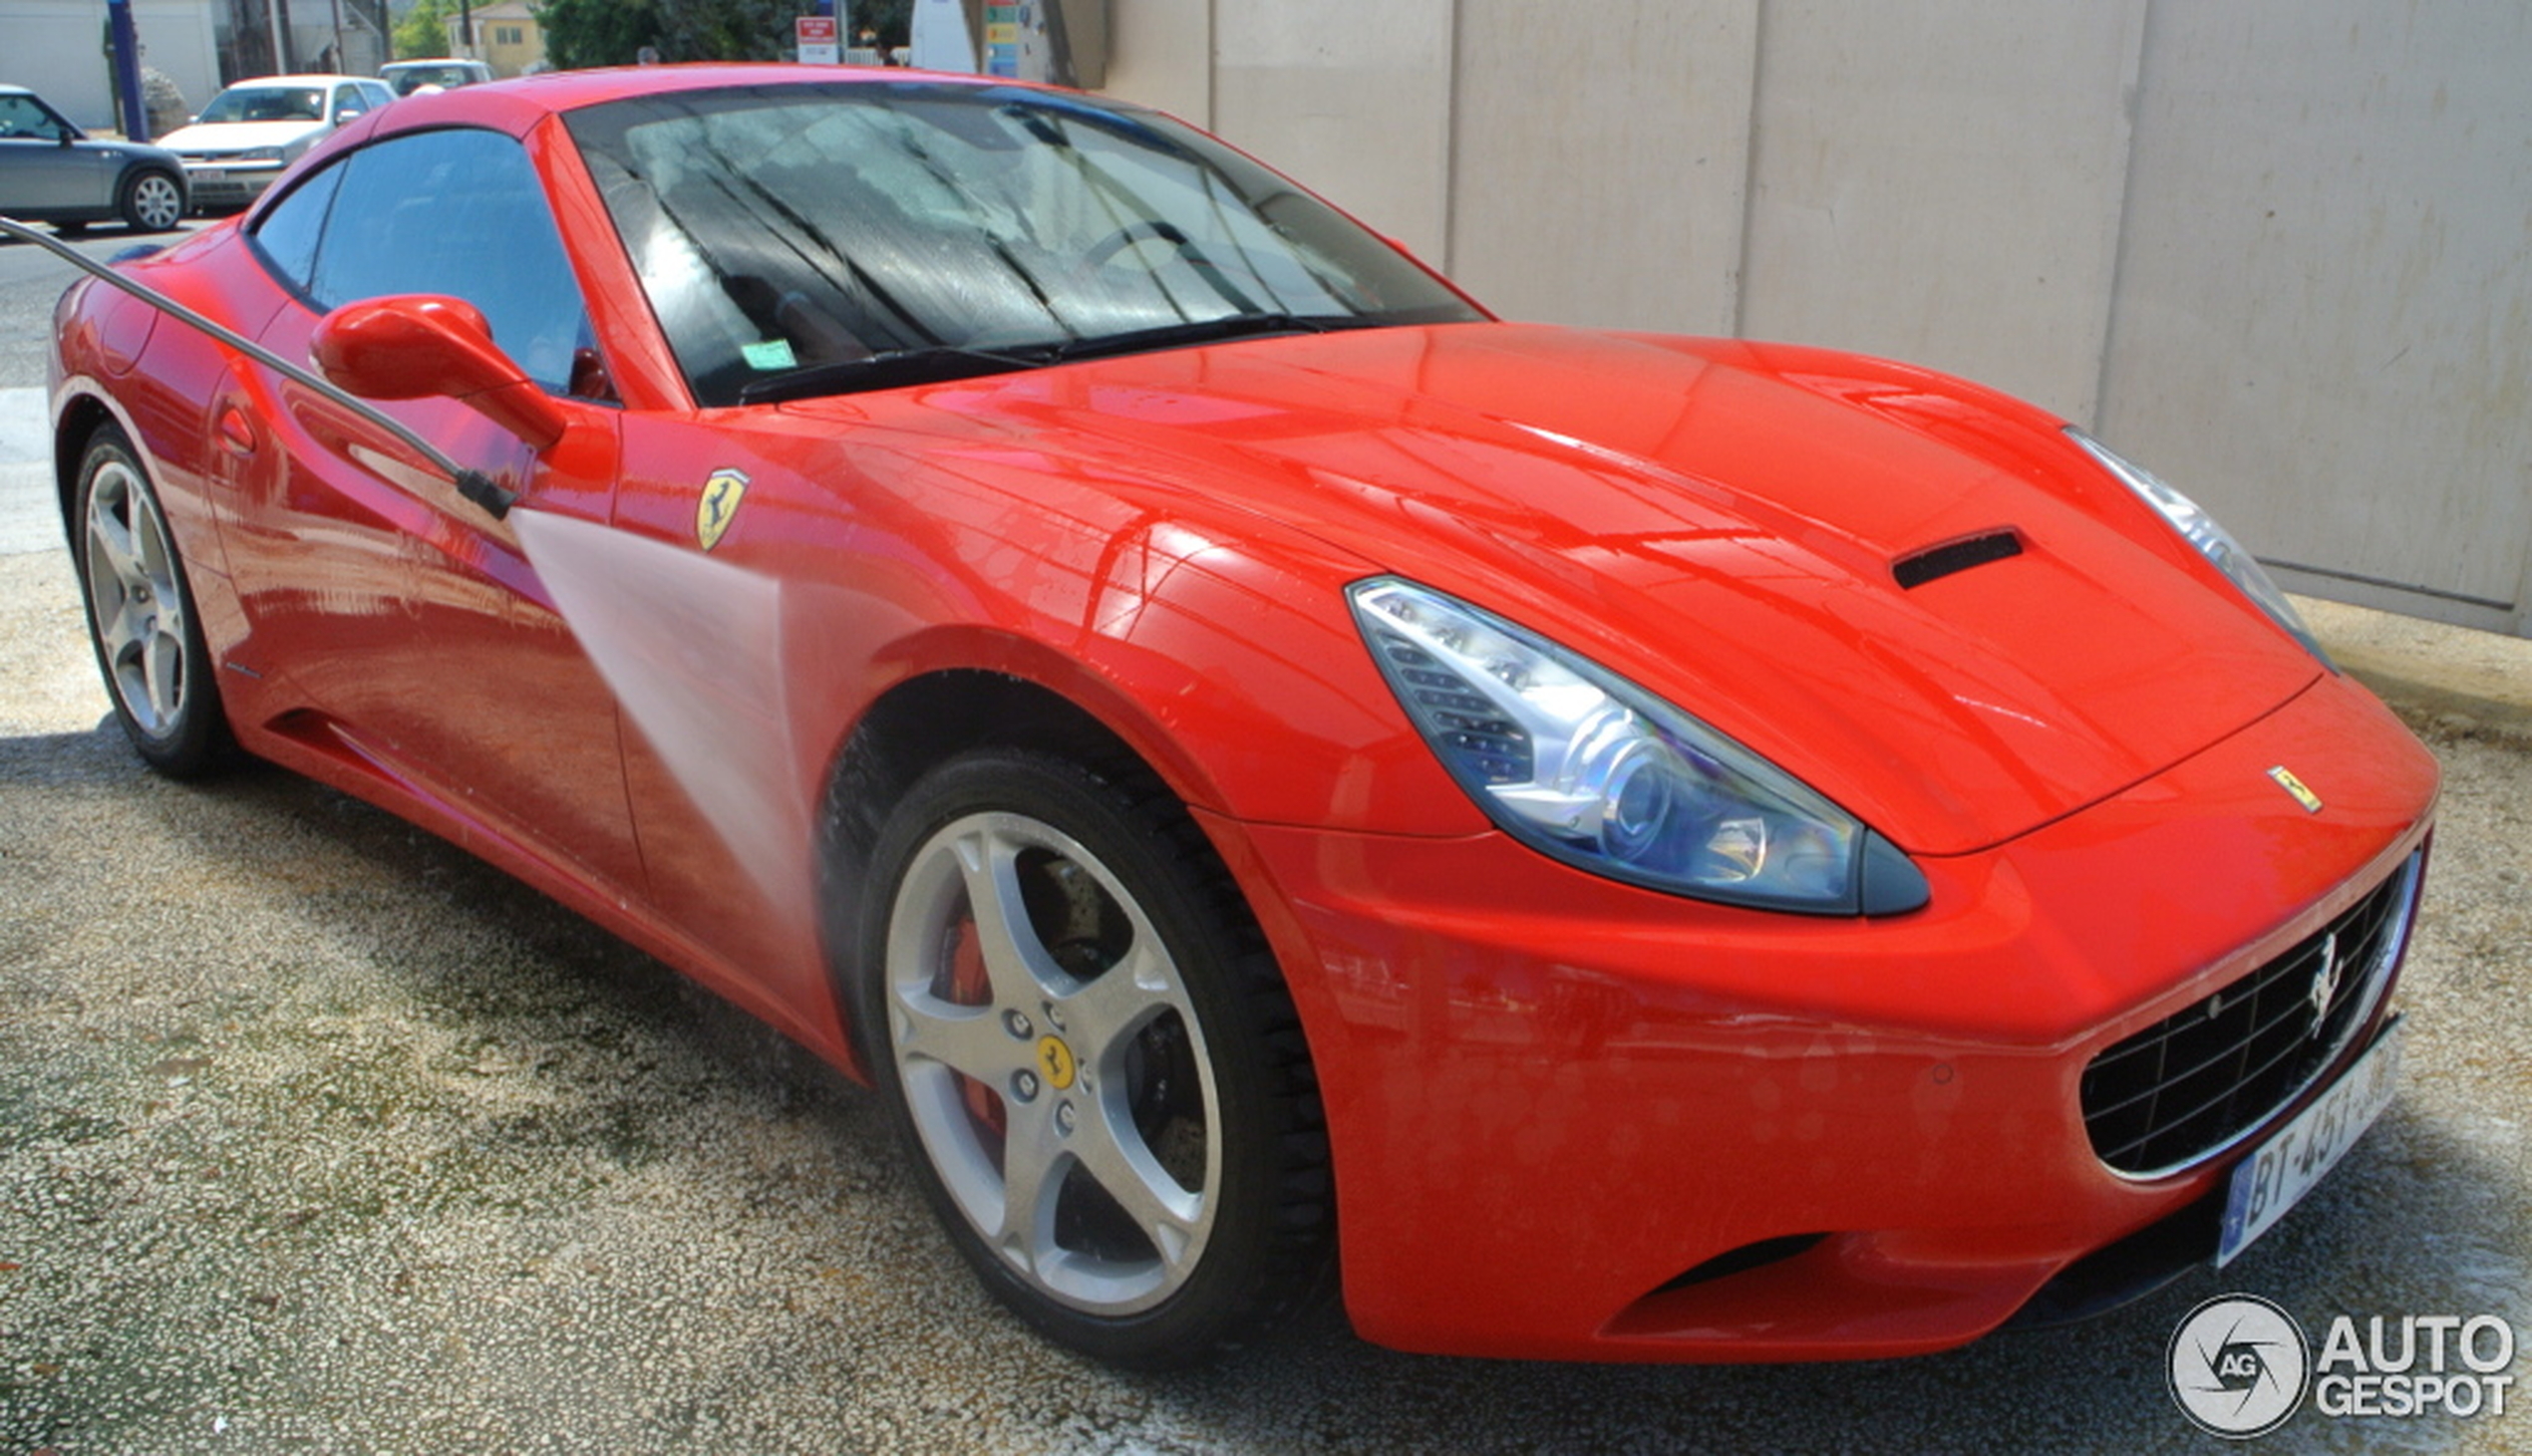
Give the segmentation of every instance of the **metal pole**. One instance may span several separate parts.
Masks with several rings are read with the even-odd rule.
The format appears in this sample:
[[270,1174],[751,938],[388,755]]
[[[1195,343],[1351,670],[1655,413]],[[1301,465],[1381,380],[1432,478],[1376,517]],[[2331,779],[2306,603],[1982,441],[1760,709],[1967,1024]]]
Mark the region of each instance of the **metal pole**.
[[112,31],[114,69],[123,116],[125,136],[131,141],[148,144],[153,137],[140,77],[139,46],[129,0],[109,0],[109,13]]
[[286,34],[280,11],[280,0],[266,0],[267,15],[273,48],[273,74],[287,74],[290,70],[289,54],[286,42]]
[[468,469],[398,420],[325,379],[171,299],[84,255],[52,236],[7,216],[0,216],[0,234],[44,248],[102,281],[153,306],[371,423],[410,447],[453,483],[459,493],[497,518],[503,518],[517,497],[481,472]]
[[333,41],[334,71],[338,74],[349,74],[351,69],[344,51],[344,38],[341,0],[330,0]]
[[472,16],[472,0],[460,0],[462,27],[463,55],[469,59],[479,59],[476,49],[476,36]]

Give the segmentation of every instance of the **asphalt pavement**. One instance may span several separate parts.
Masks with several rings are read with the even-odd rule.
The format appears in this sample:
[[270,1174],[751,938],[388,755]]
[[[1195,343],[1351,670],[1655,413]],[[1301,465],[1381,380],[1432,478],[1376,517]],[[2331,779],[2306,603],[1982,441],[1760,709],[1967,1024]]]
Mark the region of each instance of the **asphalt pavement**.
[[[2210,1449],[2165,1393],[2165,1344],[2193,1305],[2236,1290],[2275,1300],[2317,1337],[2336,1315],[2498,1314],[2523,1335],[2532,1314],[2532,738],[2510,705],[2532,682],[2532,645],[2320,606],[2322,632],[2374,680],[2442,688],[2398,701],[2446,765],[2446,793],[2421,926],[2403,986],[2409,1035],[2401,1096],[2338,1171],[2242,1260],[2074,1330],[2007,1334],[1923,1360],[1775,1367],[1572,1367],[1407,1356],[1358,1342],[1334,1315],[1207,1369],[1162,1377],[1107,1372],[1046,1346],[981,1296],[931,1225],[870,1098],[724,1004],[460,851],[343,796],[267,767],[190,788],[146,773],[108,718],[43,479],[39,395],[0,387],[0,1454],[329,1451],[1934,1451]],[[2307,1408],[2262,1448],[2532,1451],[2532,1409],[2502,1415],[2339,1418]]]

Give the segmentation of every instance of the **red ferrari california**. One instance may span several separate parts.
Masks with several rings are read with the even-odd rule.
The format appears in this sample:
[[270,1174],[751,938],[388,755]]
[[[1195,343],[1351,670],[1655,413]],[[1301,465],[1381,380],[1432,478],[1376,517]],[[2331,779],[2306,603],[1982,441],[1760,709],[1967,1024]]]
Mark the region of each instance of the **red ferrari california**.
[[1509,324],[1293,183],[1170,117],[1078,94],[959,78],[770,66],[560,74],[407,100],[347,126],[240,216],[64,296],[51,394],[61,502],[112,704],[143,757],[181,776],[251,753],[380,804],[503,867],[735,1001],[877,1089],[949,1237],[999,1299],[1058,1340],[1128,1365],[1179,1363],[1254,1336],[1334,1290],[1364,1336],[1407,1349],[1527,1357],[1679,1360],[1889,1356],[2086,1312],[2243,1250],[2323,1175],[2391,1095],[2399,1041],[2391,992],[2418,895],[2438,771],[2396,720],[2332,666],[2256,561],[2183,495],[2043,411],[1920,369],[1805,348]]

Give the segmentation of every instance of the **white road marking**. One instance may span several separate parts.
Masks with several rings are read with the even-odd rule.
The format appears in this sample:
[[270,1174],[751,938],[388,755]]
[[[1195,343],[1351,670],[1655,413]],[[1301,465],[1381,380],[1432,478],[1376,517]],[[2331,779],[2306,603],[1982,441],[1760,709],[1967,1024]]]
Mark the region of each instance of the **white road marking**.
[[0,388],[0,555],[23,554],[62,547],[64,537],[54,495],[44,404],[45,392],[38,387]]

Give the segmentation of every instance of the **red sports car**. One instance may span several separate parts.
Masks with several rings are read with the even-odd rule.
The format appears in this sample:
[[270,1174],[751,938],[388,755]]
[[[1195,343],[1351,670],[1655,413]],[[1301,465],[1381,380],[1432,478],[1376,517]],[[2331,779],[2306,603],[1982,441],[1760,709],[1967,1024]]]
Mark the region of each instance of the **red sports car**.
[[242,748],[390,808],[502,866],[741,1004],[879,1090],[950,1236],[997,1296],[1054,1337],[1120,1363],[1180,1362],[1258,1333],[1334,1286],[1363,1335],[1407,1349],[1589,1359],[1852,1358],[1929,1350],[2095,1308],[2248,1244],[2330,1165],[2388,1096],[2399,1036],[2388,1003],[2419,888],[2438,770],[2387,712],[2334,669],[2252,558],[2182,495],[2042,411],[1927,371],[1811,349],[1510,324],[1268,168],[1164,115],[1056,90],[902,73],[708,66],[557,75],[410,99],[349,125],[243,215],[124,270],[206,323],[90,280],[63,300],[52,401],[62,502],[115,709],[146,759],[190,775]]

